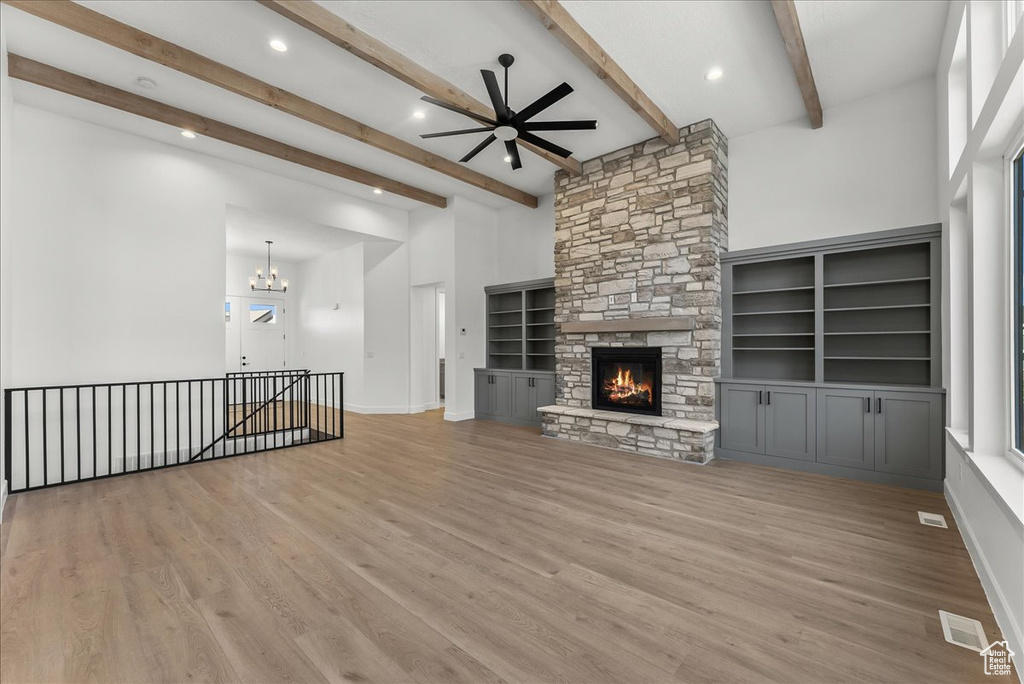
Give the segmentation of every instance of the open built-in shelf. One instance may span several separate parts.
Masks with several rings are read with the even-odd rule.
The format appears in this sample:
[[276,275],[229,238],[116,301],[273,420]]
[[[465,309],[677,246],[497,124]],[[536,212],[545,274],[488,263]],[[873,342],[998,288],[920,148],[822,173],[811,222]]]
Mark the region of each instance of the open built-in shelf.
[[488,325],[487,334],[488,368],[515,370],[555,370],[554,288],[549,281],[545,283],[534,282],[517,285],[487,288]]
[[932,384],[932,264],[931,243],[924,241],[902,245],[823,254],[823,323],[824,327],[823,372],[825,382],[881,382],[901,384]]
[[731,304],[733,338],[732,343],[734,372],[745,377],[814,380],[814,356],[815,266],[812,256],[735,265],[732,270],[733,294]]
[[723,256],[725,314],[724,371],[727,377],[835,383],[877,383],[909,385],[939,385],[938,304],[938,244],[933,232],[908,230],[876,240],[863,235],[846,244],[839,240],[808,243],[808,248],[755,250]]

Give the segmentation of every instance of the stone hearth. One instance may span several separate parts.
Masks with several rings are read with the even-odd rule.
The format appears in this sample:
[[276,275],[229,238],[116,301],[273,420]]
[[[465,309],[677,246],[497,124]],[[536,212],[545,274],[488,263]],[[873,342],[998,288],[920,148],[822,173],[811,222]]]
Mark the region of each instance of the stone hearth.
[[[713,458],[714,422],[714,379],[720,372],[721,284],[719,254],[727,248],[727,141],[710,119],[680,129],[680,143],[672,147],[658,138],[585,162],[580,176],[558,172],[555,183],[556,233],[555,237],[556,337],[556,405],[542,409],[545,435],[654,455],[704,463]],[[591,347],[653,346],[662,348],[662,416],[633,416],[591,409]]]

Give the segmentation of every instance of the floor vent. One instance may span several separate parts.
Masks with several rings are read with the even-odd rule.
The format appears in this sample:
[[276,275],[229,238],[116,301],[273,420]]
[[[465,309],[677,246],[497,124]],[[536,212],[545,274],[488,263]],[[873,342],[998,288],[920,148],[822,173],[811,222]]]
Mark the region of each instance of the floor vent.
[[944,516],[937,514],[923,512],[919,511],[918,514],[920,523],[924,525],[948,529]]
[[939,614],[945,640],[958,646],[979,652],[986,646],[986,636],[982,626],[979,621],[939,610]]

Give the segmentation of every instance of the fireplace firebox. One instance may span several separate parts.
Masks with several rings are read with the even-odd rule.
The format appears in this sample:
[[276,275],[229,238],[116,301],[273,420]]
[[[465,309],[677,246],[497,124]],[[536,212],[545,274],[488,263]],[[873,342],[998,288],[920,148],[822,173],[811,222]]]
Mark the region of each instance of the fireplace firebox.
[[661,416],[661,397],[662,351],[660,347],[593,347],[592,352],[592,408],[597,409]]

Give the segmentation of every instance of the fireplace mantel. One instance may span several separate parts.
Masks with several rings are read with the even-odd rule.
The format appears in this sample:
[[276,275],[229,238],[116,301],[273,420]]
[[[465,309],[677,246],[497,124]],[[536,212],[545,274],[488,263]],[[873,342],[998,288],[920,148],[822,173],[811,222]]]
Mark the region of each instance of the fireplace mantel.
[[591,333],[640,332],[673,331],[682,331],[693,330],[696,326],[694,316],[662,316],[660,317],[633,318],[587,321],[569,321],[558,324],[561,332],[568,334]]

